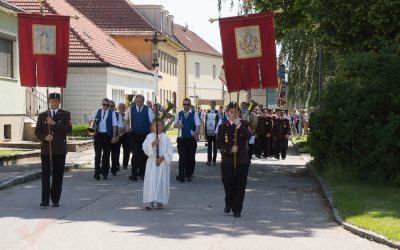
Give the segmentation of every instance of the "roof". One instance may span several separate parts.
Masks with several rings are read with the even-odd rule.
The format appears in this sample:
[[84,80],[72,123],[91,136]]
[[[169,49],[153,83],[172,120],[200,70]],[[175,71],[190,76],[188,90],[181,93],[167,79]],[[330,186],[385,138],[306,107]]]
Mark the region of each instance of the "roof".
[[65,0],[83,14],[98,26],[105,32],[110,35],[137,36],[152,36],[157,29],[149,23],[133,6],[133,4],[127,0]]
[[5,0],[0,0],[0,6],[3,7],[12,11],[19,12],[23,12],[23,10],[19,8],[18,7],[13,5],[9,3]]
[[178,24],[174,24],[174,34],[177,40],[181,43],[190,51],[199,53],[204,54],[218,56],[222,56],[222,54],[215,49],[198,35],[192,31]]
[[[44,13],[57,14],[71,16],[77,15],[79,19],[70,18],[70,47],[69,62],[70,66],[79,65],[89,65],[93,64],[98,65],[112,66],[136,72],[151,74],[153,73],[141,63],[136,56],[132,54],[112,38],[106,34],[98,27],[89,20],[70,5],[63,0],[45,0]],[[40,12],[39,4],[37,0],[7,0],[11,3],[29,12]]]

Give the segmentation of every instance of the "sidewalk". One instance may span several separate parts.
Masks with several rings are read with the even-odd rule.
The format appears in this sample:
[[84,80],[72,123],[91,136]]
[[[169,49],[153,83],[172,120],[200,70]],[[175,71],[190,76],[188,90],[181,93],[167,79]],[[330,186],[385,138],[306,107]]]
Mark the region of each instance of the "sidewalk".
[[[23,163],[15,165],[3,166],[0,167],[0,190],[12,187],[12,186],[24,183],[41,177],[41,166],[40,161],[31,162]],[[83,152],[70,152],[67,154],[66,165],[65,170],[68,171],[72,169],[80,168],[94,163],[94,152],[93,148]]]

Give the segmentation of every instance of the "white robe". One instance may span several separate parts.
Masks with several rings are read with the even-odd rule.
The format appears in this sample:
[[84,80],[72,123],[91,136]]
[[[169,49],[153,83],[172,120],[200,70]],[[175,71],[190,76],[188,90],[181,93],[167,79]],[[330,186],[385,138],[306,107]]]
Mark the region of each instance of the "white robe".
[[173,157],[173,151],[172,144],[168,136],[164,134],[160,134],[159,137],[160,141],[159,146],[159,156],[164,156],[165,160],[158,166],[156,164],[156,146],[152,147],[152,143],[155,139],[155,133],[151,133],[147,135],[147,136],[142,146],[144,153],[149,157],[146,164],[146,169],[144,182],[143,195],[143,202],[146,203],[152,202],[156,202],[164,204],[168,204],[169,197],[170,181],[170,165],[172,161]]

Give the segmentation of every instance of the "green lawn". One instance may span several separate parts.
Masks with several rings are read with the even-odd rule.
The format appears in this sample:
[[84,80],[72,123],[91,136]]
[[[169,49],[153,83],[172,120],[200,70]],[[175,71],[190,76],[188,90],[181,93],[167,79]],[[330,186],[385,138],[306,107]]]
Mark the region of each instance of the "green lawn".
[[300,153],[308,153],[310,152],[309,147],[307,143],[307,136],[295,136],[291,138],[293,139],[292,140],[295,145],[297,149]]
[[166,133],[166,135],[171,136],[176,136],[177,138],[178,134],[178,129],[177,129],[171,128],[173,129],[169,129]]
[[360,184],[348,184],[342,181],[328,180],[328,182],[332,189],[336,207],[338,208],[343,217],[346,222],[356,225],[362,228],[368,229],[379,233],[392,240],[400,241],[400,188],[375,184],[368,184],[364,183]]
[[11,150],[0,150],[0,156],[2,155],[6,155],[15,154],[22,153],[25,151]]

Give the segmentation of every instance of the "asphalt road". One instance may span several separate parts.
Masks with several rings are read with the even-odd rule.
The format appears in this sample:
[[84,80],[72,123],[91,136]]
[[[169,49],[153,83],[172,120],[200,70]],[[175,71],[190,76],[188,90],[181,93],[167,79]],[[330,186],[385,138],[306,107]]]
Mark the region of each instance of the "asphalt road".
[[178,155],[174,156],[174,162],[171,175],[171,193],[169,206],[161,210],[146,211],[142,203],[142,181],[132,182],[128,180],[128,171],[119,172],[116,177],[110,176],[108,180],[94,181],[92,168],[85,168],[65,173],[63,192],[59,208],[40,209],[40,179],[0,191],[0,249],[108,249],[154,249],[183,250],[200,249],[231,250],[308,249],[361,249],[389,249],[384,246],[361,238],[345,230],[332,221],[326,209],[313,179],[305,170],[305,161],[291,151],[286,161],[264,160],[254,160],[249,175],[247,190],[242,218],[234,218],[223,213],[224,201],[224,194],[218,166],[205,166],[205,150],[200,148],[196,159],[197,163],[194,182],[181,184],[175,181]]

